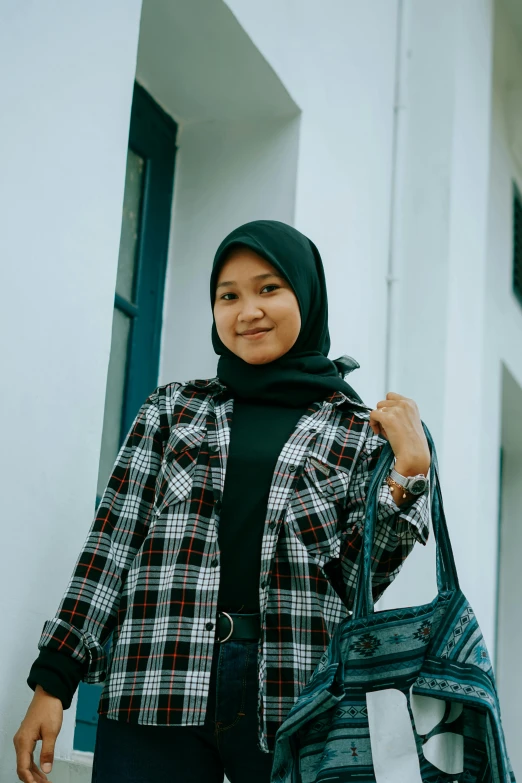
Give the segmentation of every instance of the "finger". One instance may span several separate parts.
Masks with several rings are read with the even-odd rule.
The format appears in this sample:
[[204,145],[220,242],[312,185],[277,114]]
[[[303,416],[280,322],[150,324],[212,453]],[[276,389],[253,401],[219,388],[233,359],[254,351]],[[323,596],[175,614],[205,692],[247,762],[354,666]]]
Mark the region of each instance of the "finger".
[[38,767],[34,761],[33,762],[31,768],[31,773],[37,782],[38,783],[48,783],[49,779]]
[[18,734],[15,736],[13,741],[15,746],[17,767],[16,770],[18,778],[26,783],[35,783],[30,771],[33,760],[33,752],[36,744],[36,740],[31,740],[25,736],[23,737]]
[[381,430],[381,418],[386,415],[386,411],[383,415],[381,410],[372,410],[371,414],[370,412],[369,424],[375,434],[380,434]]
[[383,427],[381,423],[372,413],[370,419],[369,424],[372,429],[373,433],[377,435],[381,435],[388,440],[385,428]]
[[47,774],[51,772],[54,761],[55,744],[57,735],[53,732],[46,731],[42,732],[42,745],[39,762],[41,771]]
[[378,410],[385,408],[390,409],[394,407],[399,407],[403,404],[401,400],[392,400],[386,399],[388,400],[383,400],[378,402],[376,406]]
[[391,411],[385,407],[384,409],[380,409],[372,411],[370,415],[370,421],[380,425],[384,422],[389,422],[389,416]]
[[40,783],[40,781],[34,778],[33,774],[30,772],[33,765],[32,753],[27,750],[19,750],[17,753],[17,775],[20,781],[24,783]]
[[21,773],[17,772],[19,780],[23,783],[41,783],[42,779],[34,777],[29,770],[25,770],[27,771]]

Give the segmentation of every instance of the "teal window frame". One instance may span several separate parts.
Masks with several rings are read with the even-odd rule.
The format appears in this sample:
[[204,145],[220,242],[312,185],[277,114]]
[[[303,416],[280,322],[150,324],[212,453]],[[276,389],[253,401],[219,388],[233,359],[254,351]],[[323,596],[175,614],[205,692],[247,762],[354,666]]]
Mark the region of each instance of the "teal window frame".
[[[172,118],[159,106],[142,86],[135,82],[130,121],[128,146],[145,161],[137,253],[131,301],[115,293],[114,306],[132,319],[127,355],[122,412],[120,426],[120,445],[130,428],[140,406],[158,384],[160,349],[165,279],[167,264],[178,126]],[[91,685],[81,682],[79,686],[75,731],[73,745],[75,750],[93,752],[98,718],[97,709],[103,685]],[[110,637],[105,647],[110,656]],[[101,500],[96,496],[96,508]]]

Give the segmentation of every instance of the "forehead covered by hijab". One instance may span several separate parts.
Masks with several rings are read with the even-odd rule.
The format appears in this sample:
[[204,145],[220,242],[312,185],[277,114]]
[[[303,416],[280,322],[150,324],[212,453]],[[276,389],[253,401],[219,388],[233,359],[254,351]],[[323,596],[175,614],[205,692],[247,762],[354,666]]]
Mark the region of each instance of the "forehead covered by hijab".
[[[251,249],[273,266],[290,284],[297,298],[301,315],[301,329],[298,339],[289,353],[293,354],[310,351],[317,351],[327,357],[330,345],[328,326],[328,308],[326,286],[322,260],[318,250],[312,241],[296,229],[282,222],[267,220],[260,220],[247,223],[233,230],[220,244],[215,255],[211,274],[210,285],[211,307],[214,305],[216,287],[220,270],[233,248],[245,246]],[[213,345],[216,353],[223,354],[228,351],[219,338],[214,321],[212,332]]]

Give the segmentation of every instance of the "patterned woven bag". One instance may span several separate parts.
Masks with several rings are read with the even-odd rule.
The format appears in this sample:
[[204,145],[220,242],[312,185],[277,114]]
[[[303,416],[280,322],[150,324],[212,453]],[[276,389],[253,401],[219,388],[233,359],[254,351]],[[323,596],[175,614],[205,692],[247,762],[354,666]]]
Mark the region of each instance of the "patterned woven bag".
[[454,783],[514,783],[514,776],[506,749],[492,665],[473,610],[460,589],[444,513],[435,447],[429,431],[423,422],[431,453],[430,482],[431,517],[436,544],[437,597],[428,605],[374,612],[371,584],[371,555],[379,489],[387,474],[392,456],[391,446],[386,444],[368,489],[363,549],[352,616],[340,623],[311,678],[277,732],[271,783]]

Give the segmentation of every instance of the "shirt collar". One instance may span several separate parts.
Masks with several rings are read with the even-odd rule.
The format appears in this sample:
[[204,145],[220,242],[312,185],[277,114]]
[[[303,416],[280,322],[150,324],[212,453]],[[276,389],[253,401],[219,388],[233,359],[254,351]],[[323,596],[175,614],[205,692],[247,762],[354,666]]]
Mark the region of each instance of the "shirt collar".
[[189,388],[194,388],[211,394],[215,396],[228,388],[216,377],[208,379],[198,379],[187,382],[186,385]]
[[[227,392],[228,388],[220,380],[217,376],[210,379],[197,379],[186,383],[187,387],[191,387],[216,397],[221,394]],[[333,407],[337,407],[342,404],[345,403],[360,410],[371,411],[372,409],[356,400],[343,392],[337,390],[324,399],[324,403]],[[346,372],[345,377],[350,373]]]
[[356,400],[343,392],[339,391],[335,391],[333,394],[328,397],[325,401],[333,406],[338,406],[346,402],[350,407],[354,407],[360,410],[368,411],[372,411],[373,409]]
[[[345,403],[360,410],[368,411],[372,411],[373,409],[367,406],[361,401],[350,396],[339,390],[331,395],[326,401],[335,406]],[[345,381],[350,374],[356,369],[360,368],[360,364],[352,357],[348,355],[342,355],[337,361],[337,366],[341,365],[343,378]]]

